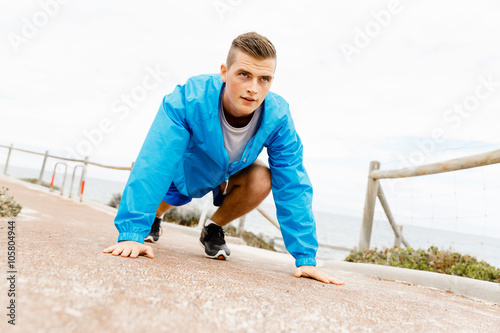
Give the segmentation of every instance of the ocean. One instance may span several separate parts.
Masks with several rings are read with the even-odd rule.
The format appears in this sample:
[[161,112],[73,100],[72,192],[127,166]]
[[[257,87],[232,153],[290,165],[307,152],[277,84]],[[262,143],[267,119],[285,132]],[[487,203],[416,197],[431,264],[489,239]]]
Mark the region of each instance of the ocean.
[[[474,256],[479,260],[483,260],[496,267],[500,267],[500,234],[497,238],[490,235],[476,235],[473,230],[467,233],[412,225],[403,225],[403,235],[413,249],[426,249],[432,246]],[[361,225],[362,206],[358,216],[341,215],[333,212],[315,211],[318,239],[320,243],[350,248],[355,248],[358,244]],[[97,202],[103,204],[108,204],[114,194],[123,192],[128,173],[124,173],[122,181],[94,178],[88,174],[84,191],[84,200]],[[259,212],[255,210],[246,216],[245,229],[263,237],[269,239],[281,236],[279,230],[268,221]],[[373,226],[371,246],[379,248],[392,247],[394,243],[394,234],[387,221],[382,219],[376,219]],[[9,166],[8,174],[18,178],[38,178],[40,170],[13,166]],[[342,260],[347,256],[348,252],[319,247],[318,259],[335,259]],[[195,209],[201,210],[205,202],[211,198],[206,197],[201,199],[196,199],[189,205]],[[275,209],[273,203],[265,202],[261,206],[267,213],[275,218]],[[68,195],[71,182],[71,174],[68,174],[66,179],[64,193]],[[44,174],[43,181],[50,183],[52,172],[47,170]],[[62,185],[62,173],[58,173],[54,185],[58,186]],[[78,176],[73,187],[73,197],[77,196]],[[238,220],[232,223],[237,226]],[[0,173],[4,167],[0,166]],[[211,211],[216,209],[212,206]]]
[[[474,256],[479,260],[483,260],[496,267],[500,268],[500,238],[446,230],[410,225],[403,225],[403,235],[411,247],[415,249],[427,249],[432,246],[436,246],[440,249],[453,251]],[[317,225],[317,234],[319,243],[351,248],[358,247],[362,218],[362,209],[359,216],[350,216],[320,211],[314,211]],[[373,226],[370,247],[380,249],[394,246],[394,234],[387,220],[375,219]],[[255,233],[275,237],[280,236],[279,231],[256,211],[248,215],[245,224],[245,228]],[[342,260],[347,256],[348,252],[319,247],[318,259],[335,259]],[[268,214],[275,216],[274,206],[267,204],[263,207]]]

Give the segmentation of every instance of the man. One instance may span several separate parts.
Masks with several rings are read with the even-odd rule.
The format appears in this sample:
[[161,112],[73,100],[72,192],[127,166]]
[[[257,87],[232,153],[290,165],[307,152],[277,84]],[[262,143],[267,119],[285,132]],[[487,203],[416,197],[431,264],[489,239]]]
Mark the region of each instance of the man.
[[[144,142],[125,188],[115,221],[119,234],[118,243],[102,252],[134,258],[141,254],[154,258],[152,247],[143,244],[145,239],[155,242],[159,236],[159,224],[164,213],[173,206],[179,206],[187,203],[194,197],[202,197],[212,190],[215,205],[220,207],[206,223],[201,233],[200,241],[208,258],[225,259],[231,254],[224,240],[223,226],[256,208],[272,190],[283,237],[288,251],[294,256],[297,268],[294,275],[313,278],[325,283],[344,284],[316,269],[316,252],[318,247],[314,217],[312,211],[312,187],[302,162],[302,144],[295,130],[287,102],[277,94],[269,92],[276,67],[276,52],[274,46],[267,38],[253,32],[240,35],[233,41],[225,64],[221,65],[220,74],[198,76],[188,79],[185,85],[177,86],[172,94],[166,96]],[[265,146],[269,157],[269,168],[256,159]]]

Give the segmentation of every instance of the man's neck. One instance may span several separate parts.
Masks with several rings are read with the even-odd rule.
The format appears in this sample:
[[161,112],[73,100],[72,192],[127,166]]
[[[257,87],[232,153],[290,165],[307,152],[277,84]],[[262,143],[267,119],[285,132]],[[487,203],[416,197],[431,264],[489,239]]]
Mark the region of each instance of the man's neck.
[[254,113],[251,114],[247,116],[241,117],[235,117],[233,116],[223,108],[223,110],[225,118],[229,125],[236,128],[240,128],[244,127],[249,124],[249,123],[252,119]]
[[226,96],[227,93],[224,89],[222,100],[222,109],[224,113],[225,118],[229,125],[236,128],[240,128],[244,127],[249,124],[249,123],[252,119],[253,115],[255,113],[255,109],[253,113],[242,117],[237,117],[233,116],[229,111],[228,113],[228,108],[223,105],[228,105],[229,103],[227,95]]

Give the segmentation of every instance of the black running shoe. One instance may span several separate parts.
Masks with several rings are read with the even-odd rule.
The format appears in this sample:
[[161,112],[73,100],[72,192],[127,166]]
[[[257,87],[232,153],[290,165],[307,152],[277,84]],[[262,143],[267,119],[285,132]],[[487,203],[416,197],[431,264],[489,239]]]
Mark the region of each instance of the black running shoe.
[[159,239],[162,233],[162,229],[161,225],[162,219],[157,217],[156,216],[150,232],[146,238],[145,237],[145,242],[147,242],[156,243]]
[[225,235],[223,229],[218,225],[213,223],[204,227],[202,230],[200,238],[200,242],[202,246],[205,250],[205,256],[209,258],[215,259],[226,260],[230,255],[230,251],[226,244],[225,239]]

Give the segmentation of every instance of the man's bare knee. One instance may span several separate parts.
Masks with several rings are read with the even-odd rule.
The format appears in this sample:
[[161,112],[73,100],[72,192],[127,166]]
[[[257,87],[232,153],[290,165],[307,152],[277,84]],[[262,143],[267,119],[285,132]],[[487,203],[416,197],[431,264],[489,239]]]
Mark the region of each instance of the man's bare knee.
[[255,165],[249,176],[248,183],[252,190],[253,194],[262,197],[263,199],[269,195],[271,188],[271,175],[270,170],[267,166],[263,165]]
[[[264,176],[261,172],[266,172],[261,169],[267,170],[270,174],[269,168],[265,164],[265,163],[259,160],[255,160],[252,164],[241,170],[229,178],[228,191],[229,191],[235,186],[246,186],[250,181],[254,181],[259,178],[259,175]],[[221,191],[224,191],[226,185],[223,182],[220,186]],[[253,176],[256,175],[257,177]]]

